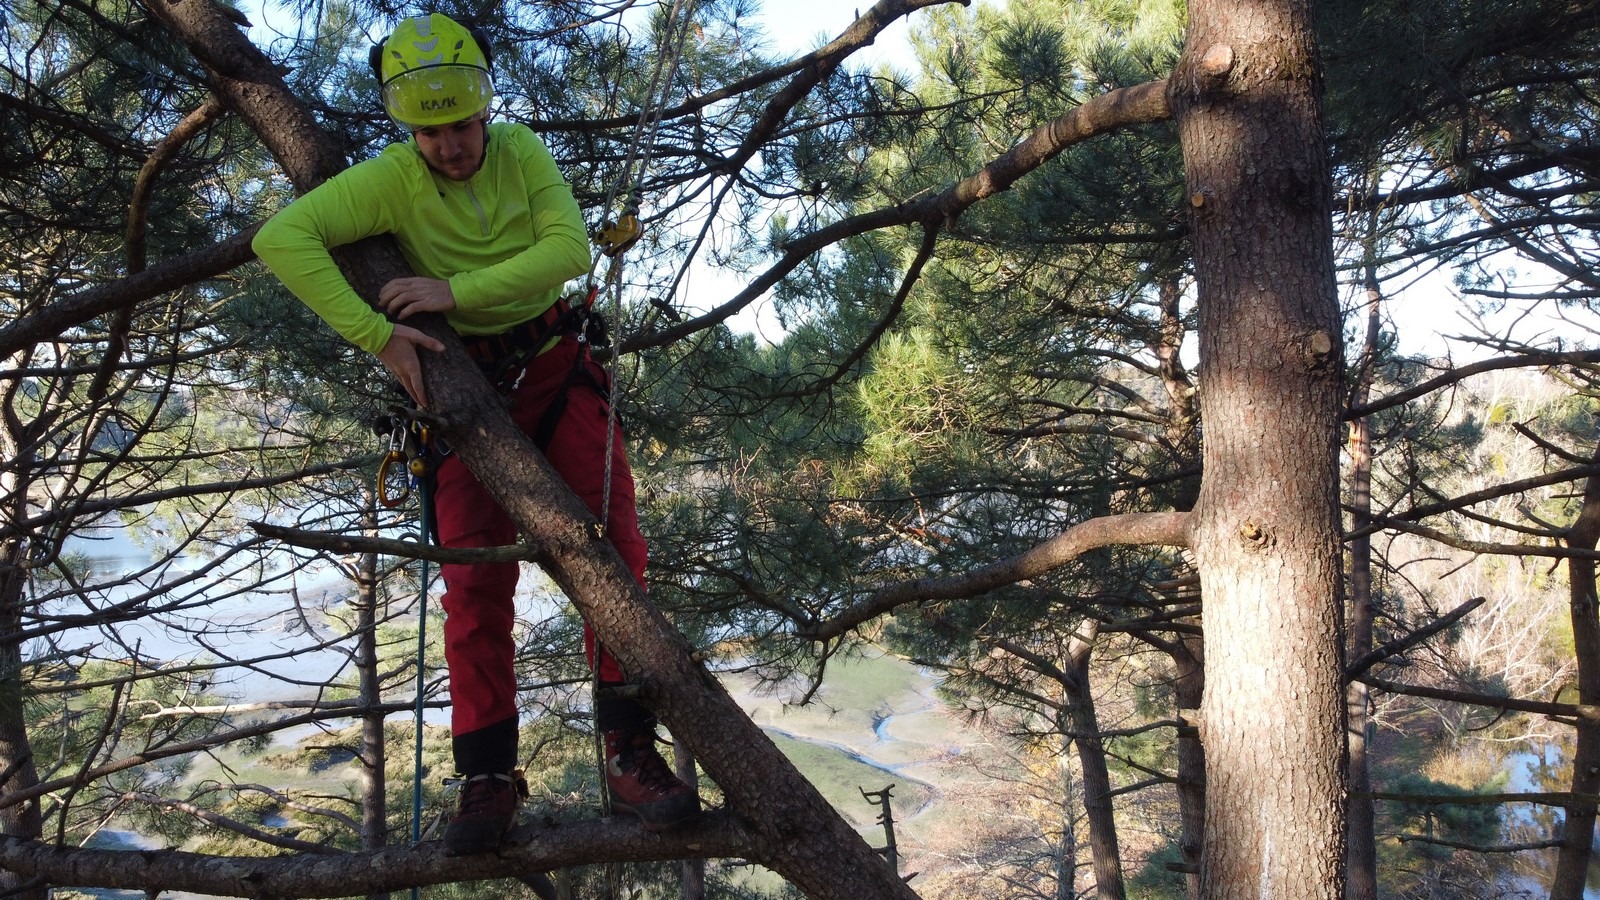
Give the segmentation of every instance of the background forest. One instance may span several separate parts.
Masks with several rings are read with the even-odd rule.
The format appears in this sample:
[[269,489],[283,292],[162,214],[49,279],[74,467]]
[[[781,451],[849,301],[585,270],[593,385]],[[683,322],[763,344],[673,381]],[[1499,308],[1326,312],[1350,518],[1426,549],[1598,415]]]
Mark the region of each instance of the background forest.
[[[398,398],[373,360],[343,343],[251,257],[255,225],[321,178],[401,137],[380,111],[366,49],[416,7],[382,0],[302,0],[263,11],[202,0],[0,0],[0,897],[398,896],[417,884],[425,897],[1428,898],[1584,897],[1600,798],[1599,355],[1600,2],[1589,0],[1263,0],[1255,5],[1173,0],[883,0],[813,43],[765,31],[758,0],[464,0],[428,6],[483,26],[496,42],[497,117],[529,123],[550,146],[595,228],[635,203],[648,231],[621,260],[596,267],[652,561],[648,599],[557,538],[567,513],[534,459],[463,440],[463,459],[530,503],[519,658],[530,805],[519,847],[493,858],[444,859],[428,831],[452,802],[437,591],[403,478],[377,478],[388,437],[371,426]],[[638,672],[713,813],[663,838],[599,815],[589,692],[575,605],[618,612],[601,633]],[[1219,147],[1321,239],[1274,262],[1326,287],[1330,316],[1294,318],[1321,293],[1262,273],[1242,247],[1288,232],[1196,162]],[[1279,82],[1307,87],[1314,131],[1198,132],[1219,109],[1271,115]],[[1266,387],[1294,399],[1303,372],[1330,402],[1252,402],[1222,351],[1268,349]],[[1309,454],[1233,451],[1235,430],[1256,427],[1327,449],[1325,472]],[[1309,533],[1290,520],[1321,505],[1330,523],[1321,582],[1300,579]],[[1228,8],[1294,22],[1251,44]],[[1257,498],[1253,517],[1207,524],[1231,498]],[[894,850],[871,800],[892,783]],[[478,415],[466,385],[443,417]],[[1315,178],[1275,161],[1301,152]],[[908,53],[868,56],[892,38]]]

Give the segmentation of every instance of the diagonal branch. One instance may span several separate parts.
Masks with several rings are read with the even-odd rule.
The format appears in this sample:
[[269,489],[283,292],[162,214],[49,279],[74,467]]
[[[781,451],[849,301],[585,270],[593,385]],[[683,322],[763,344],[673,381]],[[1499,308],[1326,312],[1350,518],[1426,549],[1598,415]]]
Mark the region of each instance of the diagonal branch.
[[1447,372],[1402,391],[1346,410],[1343,417],[1347,422],[1398,406],[1483,372],[1522,367],[1587,364],[1600,363],[1600,350],[1561,352],[1530,350],[1513,356],[1492,358],[1454,367]]
[[[446,347],[424,360],[424,380],[431,411],[444,415],[440,432],[500,506],[549,556],[543,566],[638,684],[643,697],[716,780],[731,808],[742,815],[753,841],[738,843],[738,852],[764,864],[812,896],[826,900],[862,900],[867,897],[911,899],[916,895],[804,778],[693,656],[691,644],[651,604],[589,513],[510,418],[499,398],[440,315],[431,314],[410,320]],[[146,8],[195,52],[207,68],[210,85],[262,139],[299,190],[306,190],[338,170],[335,148],[283,82],[278,68],[247,40],[216,2],[146,0]],[[390,278],[410,274],[390,237],[347,247],[341,263],[355,290],[370,301]],[[591,844],[585,862],[624,859],[631,842]],[[426,873],[428,881],[463,880],[439,875],[461,864],[449,861]],[[724,855],[736,846],[732,840],[685,855]],[[337,882],[342,895],[373,892],[346,880]],[[292,896],[290,891],[255,888],[245,895]],[[565,823],[557,833],[568,836],[584,825]],[[302,869],[314,869],[315,861],[300,859]],[[15,866],[0,852],[0,865]],[[612,822],[630,832],[637,826]],[[236,890],[206,892],[238,895]]]
[[836,638],[853,628],[906,603],[970,598],[1003,586],[1042,575],[1091,550],[1104,547],[1134,545],[1187,547],[1192,514],[1185,512],[1123,514],[1090,519],[1021,554],[956,577],[914,579],[883,588],[829,619],[797,629],[798,635],[818,641]]
[[[880,34],[897,20],[923,8],[952,3],[968,6],[972,0],[880,0],[838,37],[823,47],[783,64],[696,96],[689,97],[679,104],[660,111],[661,120],[667,121],[696,113],[718,103],[797,73],[812,71],[831,72],[849,55],[873,43]],[[535,125],[535,130],[549,132],[598,132],[633,127],[638,120],[638,114],[598,119],[552,120]],[[817,79],[810,78],[812,87]],[[794,104],[785,105],[785,111]]]
[[1345,675],[1347,681],[1357,680],[1378,663],[1426,640],[1430,637],[1450,627],[1486,602],[1484,598],[1477,597],[1463,603],[1451,612],[1422,628],[1387,642],[1366,654],[1348,666]]
[[667,329],[629,341],[620,350],[625,353],[668,344],[727,320],[758,299],[814,253],[842,240],[877,229],[916,223],[942,223],[952,221],[975,203],[1007,189],[1019,179],[1072,146],[1088,139],[1135,125],[1168,119],[1165,79],[1133,87],[1115,90],[1086,102],[1038,129],[979,171],[935,195],[847,218],[787,242],[782,257],[730,300],[704,314]]
[[258,227],[252,226],[217,243],[156,264],[137,274],[80,291],[35,311],[0,329],[0,357],[5,357],[39,343],[55,339],[68,330],[101,315],[120,310],[162,294],[188,287],[197,281],[221,275],[254,258],[251,242]]

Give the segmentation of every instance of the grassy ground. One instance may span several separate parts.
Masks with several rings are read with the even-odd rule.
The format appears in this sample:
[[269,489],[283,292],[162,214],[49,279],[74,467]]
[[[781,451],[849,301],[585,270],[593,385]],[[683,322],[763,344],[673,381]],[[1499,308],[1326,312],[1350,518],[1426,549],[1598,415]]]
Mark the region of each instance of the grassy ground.
[[726,680],[735,698],[830,803],[875,847],[884,844],[884,831],[877,821],[880,809],[863,798],[860,790],[877,791],[893,783],[893,809],[898,843],[908,871],[918,866],[917,853],[937,831],[960,825],[964,810],[947,798],[948,791],[974,775],[963,762],[989,749],[984,740],[941,704],[934,693],[937,681],[933,675],[896,657],[880,654],[831,664],[823,686],[805,706],[794,705],[809,685],[785,685],[775,692],[759,688],[751,678],[734,678]]

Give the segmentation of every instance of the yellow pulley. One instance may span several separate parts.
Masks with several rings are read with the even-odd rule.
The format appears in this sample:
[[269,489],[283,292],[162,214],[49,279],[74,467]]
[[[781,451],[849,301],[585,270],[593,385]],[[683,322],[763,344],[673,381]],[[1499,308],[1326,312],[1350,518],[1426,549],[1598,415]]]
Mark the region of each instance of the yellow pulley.
[[635,244],[644,233],[638,218],[636,209],[628,209],[615,220],[605,220],[595,234],[595,243],[607,257],[616,257]]

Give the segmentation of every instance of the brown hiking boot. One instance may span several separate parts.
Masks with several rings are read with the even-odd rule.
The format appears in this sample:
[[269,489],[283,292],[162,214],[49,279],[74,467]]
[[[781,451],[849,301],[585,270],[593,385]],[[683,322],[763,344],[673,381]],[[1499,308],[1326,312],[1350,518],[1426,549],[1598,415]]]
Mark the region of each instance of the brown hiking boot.
[[467,778],[461,789],[457,812],[447,825],[443,837],[445,856],[468,855],[497,849],[514,822],[522,797],[517,778],[510,774],[481,774]]
[[618,730],[604,732],[607,783],[613,812],[626,812],[637,816],[646,830],[653,832],[663,831],[696,815],[700,810],[698,793],[676,776],[656,749],[653,730],[630,731]]

